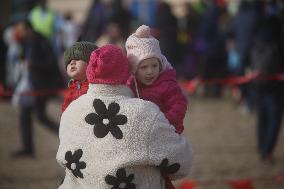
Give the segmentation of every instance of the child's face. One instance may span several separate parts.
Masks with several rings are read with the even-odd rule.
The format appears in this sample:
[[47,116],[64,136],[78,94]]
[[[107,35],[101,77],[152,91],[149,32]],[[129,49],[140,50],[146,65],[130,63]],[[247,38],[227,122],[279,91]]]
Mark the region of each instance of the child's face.
[[135,75],[137,80],[143,84],[146,85],[150,85],[158,78],[160,70],[160,63],[158,59],[156,58],[149,58],[140,62],[139,64]]
[[85,61],[81,60],[71,60],[71,61],[67,66],[67,75],[71,78],[76,80],[83,81],[86,79],[86,75],[87,63]]

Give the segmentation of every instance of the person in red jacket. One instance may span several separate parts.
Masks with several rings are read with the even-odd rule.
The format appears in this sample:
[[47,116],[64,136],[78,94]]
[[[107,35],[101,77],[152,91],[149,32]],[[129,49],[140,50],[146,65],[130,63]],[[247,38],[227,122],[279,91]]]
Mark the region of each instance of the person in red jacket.
[[[176,77],[176,72],[166,58],[161,52],[158,40],[153,37],[150,32],[150,27],[143,25],[137,29],[135,33],[129,36],[126,42],[126,49],[132,75],[127,82],[127,84],[133,91],[136,97],[144,99],[155,103],[165,115],[165,116],[175,128],[176,133],[181,134],[184,129],[183,122],[187,109],[187,100],[178,84]],[[174,187],[167,175],[165,175],[165,189],[173,189]]]
[[89,58],[93,50],[97,49],[97,47],[94,43],[83,41],[74,43],[70,48],[68,48],[64,53],[64,61],[67,74],[71,79],[68,83],[68,88],[64,94],[64,98],[62,106],[62,114],[71,102],[87,92],[88,88],[88,84],[89,84],[86,78],[86,69],[88,64]]

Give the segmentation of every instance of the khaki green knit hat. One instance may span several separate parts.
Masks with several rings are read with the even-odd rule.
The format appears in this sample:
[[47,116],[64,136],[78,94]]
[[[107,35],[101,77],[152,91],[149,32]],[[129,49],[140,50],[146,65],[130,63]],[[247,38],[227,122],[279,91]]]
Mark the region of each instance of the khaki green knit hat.
[[88,63],[90,55],[91,55],[92,51],[98,48],[95,44],[90,42],[85,41],[81,41],[75,43],[69,48],[65,50],[64,55],[64,60],[65,68],[67,69],[68,64],[72,61],[70,60],[82,60]]

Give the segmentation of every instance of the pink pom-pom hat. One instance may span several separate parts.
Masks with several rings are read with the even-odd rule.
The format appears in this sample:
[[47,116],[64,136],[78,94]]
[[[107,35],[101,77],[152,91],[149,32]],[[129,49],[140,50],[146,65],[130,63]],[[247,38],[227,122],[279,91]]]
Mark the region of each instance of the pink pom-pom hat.
[[136,32],[129,36],[127,40],[126,41],[126,45],[127,57],[129,61],[131,66],[131,70],[130,70],[133,75],[136,71],[138,66],[141,61],[150,58],[157,58],[160,62],[162,66],[161,72],[167,69],[172,69],[172,67],[165,57],[161,52],[159,44],[159,41],[151,35],[151,28],[145,25],[142,25],[138,28],[137,28]]

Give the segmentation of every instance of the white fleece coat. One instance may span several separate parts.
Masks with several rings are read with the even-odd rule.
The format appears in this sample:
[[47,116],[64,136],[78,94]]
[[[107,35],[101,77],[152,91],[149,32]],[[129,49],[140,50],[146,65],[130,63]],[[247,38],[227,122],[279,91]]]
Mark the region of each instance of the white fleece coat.
[[56,159],[65,169],[66,175],[63,182],[59,187],[61,189],[148,189],[164,189],[164,180],[161,172],[168,175],[171,179],[176,179],[184,177],[189,173],[192,155],[190,145],[183,136],[176,134],[174,128],[167,120],[163,114],[156,105],[150,102],[139,99],[133,97],[131,90],[126,86],[117,86],[97,84],[90,84],[87,94],[83,95],[71,103],[62,115],[60,125],[60,129],[59,133],[60,143]]

